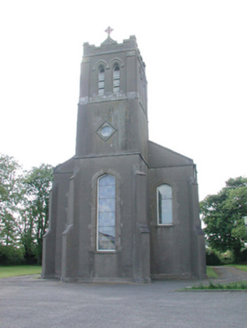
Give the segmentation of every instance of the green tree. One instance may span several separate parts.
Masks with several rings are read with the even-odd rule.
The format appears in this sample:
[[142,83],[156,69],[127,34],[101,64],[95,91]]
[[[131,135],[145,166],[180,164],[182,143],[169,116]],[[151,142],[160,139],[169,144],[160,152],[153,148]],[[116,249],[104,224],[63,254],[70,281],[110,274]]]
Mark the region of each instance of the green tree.
[[219,251],[222,252],[229,250],[233,251],[236,262],[240,259],[241,249],[247,239],[247,235],[243,217],[247,215],[247,178],[239,177],[235,179],[230,179],[226,182],[226,186],[216,195],[209,195],[200,203],[200,207],[203,220],[206,225],[204,231],[206,235],[207,241],[210,247]]
[[28,263],[36,262],[41,263],[42,255],[42,239],[48,225],[48,217],[49,193],[51,186],[53,174],[53,170],[52,166],[43,164],[39,167],[35,167],[31,170],[27,172],[23,172],[20,165],[12,157],[5,155],[0,155],[0,262],[11,263],[12,259],[16,264],[16,254],[20,257],[22,253],[21,245],[24,249],[24,257]]
[[22,196],[22,183],[20,173],[21,168],[17,161],[15,161],[12,157],[5,155],[1,154],[0,157],[0,245],[11,246],[9,245],[15,246],[18,242],[18,234],[17,223],[18,207],[20,200]]
[[27,171],[23,181],[25,188],[25,195],[23,201],[23,208],[21,212],[21,221],[19,225],[20,229],[21,239],[25,249],[25,256],[28,262],[32,261],[32,258],[35,256],[39,265],[42,260],[42,239],[48,226],[49,197],[53,176],[53,169],[51,165],[42,164],[40,167],[34,167],[28,173]]

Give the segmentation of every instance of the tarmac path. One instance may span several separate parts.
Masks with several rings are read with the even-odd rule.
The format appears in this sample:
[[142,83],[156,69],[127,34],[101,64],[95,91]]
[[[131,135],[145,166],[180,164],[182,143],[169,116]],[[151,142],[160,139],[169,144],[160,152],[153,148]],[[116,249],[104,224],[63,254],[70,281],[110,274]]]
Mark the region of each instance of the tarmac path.
[[247,281],[247,272],[240,270],[236,269],[235,267],[227,266],[217,266],[215,267],[214,268],[215,272],[217,273],[219,277],[216,279],[215,280],[215,281],[225,283],[229,282],[242,281]]

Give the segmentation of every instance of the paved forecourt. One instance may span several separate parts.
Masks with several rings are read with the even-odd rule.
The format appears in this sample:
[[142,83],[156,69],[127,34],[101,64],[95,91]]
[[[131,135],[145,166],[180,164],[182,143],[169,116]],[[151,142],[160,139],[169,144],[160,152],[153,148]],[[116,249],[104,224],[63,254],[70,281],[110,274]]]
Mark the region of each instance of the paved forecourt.
[[45,327],[54,328],[72,327],[95,328],[105,327],[112,328],[158,327],[181,328],[188,327],[193,328],[246,327],[247,317],[246,305],[247,297],[247,292],[176,292],[175,290],[194,284],[187,281],[161,281],[148,284],[94,284],[64,283],[54,280],[45,280],[32,276],[5,278],[0,279],[0,328],[25,328],[30,327],[41,328]]

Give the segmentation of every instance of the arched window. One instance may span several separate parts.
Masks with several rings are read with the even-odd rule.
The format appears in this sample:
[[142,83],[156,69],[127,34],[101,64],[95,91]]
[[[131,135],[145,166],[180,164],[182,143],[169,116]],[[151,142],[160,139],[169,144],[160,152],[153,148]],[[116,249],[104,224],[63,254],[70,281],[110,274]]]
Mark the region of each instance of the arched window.
[[119,92],[120,88],[120,69],[118,65],[117,64],[114,68],[113,73],[113,92],[115,93]]
[[160,185],[157,189],[157,215],[158,225],[167,225],[172,224],[172,187],[166,184],[162,184],[164,185]]
[[98,179],[97,214],[97,251],[115,251],[115,177],[107,174],[103,176]]
[[105,70],[103,66],[101,66],[99,67],[98,76],[98,93],[99,95],[103,95],[104,94],[105,78]]

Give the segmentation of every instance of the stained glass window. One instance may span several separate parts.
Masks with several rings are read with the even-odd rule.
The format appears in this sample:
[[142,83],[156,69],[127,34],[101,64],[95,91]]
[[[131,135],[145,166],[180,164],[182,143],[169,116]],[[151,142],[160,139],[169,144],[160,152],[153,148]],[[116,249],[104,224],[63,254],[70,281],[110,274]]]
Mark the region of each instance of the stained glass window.
[[172,189],[169,185],[165,184],[163,184],[157,188],[157,212],[158,224],[161,225],[172,224]]
[[111,175],[105,175],[100,177],[98,181],[98,220],[97,225],[98,229],[97,234],[98,234],[97,243],[97,250],[114,251],[115,249],[115,177]]

